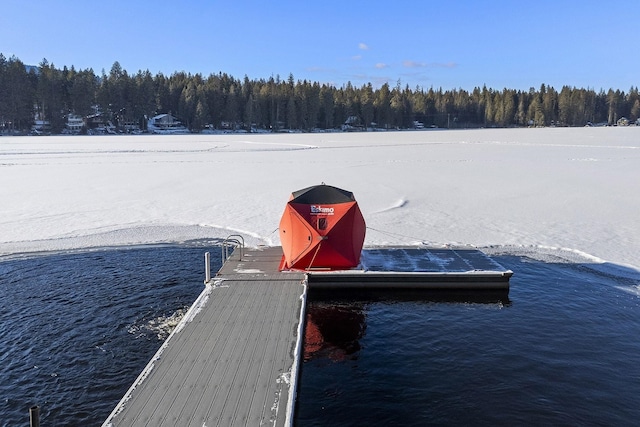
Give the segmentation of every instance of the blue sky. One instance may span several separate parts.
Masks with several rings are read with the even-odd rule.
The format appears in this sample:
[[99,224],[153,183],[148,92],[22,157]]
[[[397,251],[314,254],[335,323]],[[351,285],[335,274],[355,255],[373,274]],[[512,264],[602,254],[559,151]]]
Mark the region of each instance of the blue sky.
[[326,0],[314,2],[276,0],[269,2],[254,0],[215,1],[191,0],[180,1],[112,0],[107,2],[3,0],[0,16],[0,52],[7,57],[15,56],[28,65],[37,65],[44,57],[58,68],[65,66],[108,73],[115,60],[132,75],[141,70],[169,75],[176,71],[207,74],[222,72],[237,78],[264,79],[278,75],[284,80],[292,73],[296,81],[304,79],[341,86],[349,81],[356,87],[371,82],[375,88],[384,83],[447,89],[460,88],[469,90],[484,85],[496,89],[508,88],[526,90],[544,83],[559,89],[564,85],[596,89],[620,89],[626,92],[633,86],[640,86],[640,58],[637,31],[638,2],[609,3],[601,1],[539,0],[532,2],[508,1],[465,1],[397,0],[392,2],[352,0],[348,1]]

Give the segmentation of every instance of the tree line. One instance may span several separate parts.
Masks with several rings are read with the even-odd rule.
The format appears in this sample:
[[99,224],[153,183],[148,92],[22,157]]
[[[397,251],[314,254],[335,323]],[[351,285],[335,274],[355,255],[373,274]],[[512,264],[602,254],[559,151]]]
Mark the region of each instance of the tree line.
[[290,74],[286,80],[276,77],[255,80],[235,78],[224,73],[204,75],[177,71],[168,76],[161,73],[153,75],[147,70],[130,74],[115,61],[108,74],[103,70],[99,76],[91,69],[77,70],[72,66],[59,69],[45,59],[36,67],[28,67],[16,57],[7,58],[0,54],[0,129],[30,130],[36,116],[49,122],[53,133],[62,132],[69,114],[87,117],[99,111],[115,124],[138,123],[144,126],[146,119],[160,113],[171,113],[193,132],[206,128],[263,129],[274,130],[285,129],[306,131],[338,128],[348,120],[351,128],[412,128],[418,122],[431,126],[452,128],[538,126],[583,126],[589,123],[615,124],[622,116],[634,121],[640,117],[640,97],[636,86],[627,92],[611,89],[606,91],[563,86],[559,91],[545,84],[527,91],[508,89],[497,90],[483,86],[469,91],[462,89],[423,88],[384,84],[375,90],[370,82],[358,88],[348,82],[341,87],[304,80],[297,80]]

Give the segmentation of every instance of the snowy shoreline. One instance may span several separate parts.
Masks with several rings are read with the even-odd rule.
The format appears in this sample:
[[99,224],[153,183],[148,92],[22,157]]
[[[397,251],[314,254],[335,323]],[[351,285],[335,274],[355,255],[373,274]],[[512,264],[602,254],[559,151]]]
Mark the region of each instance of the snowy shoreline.
[[46,137],[6,137],[0,138],[0,258],[19,253],[176,242],[222,238],[230,234],[244,234],[250,246],[279,244],[277,226],[290,192],[322,181],[354,192],[368,224],[365,246],[392,245],[469,245],[482,248],[536,248],[540,252],[555,250],[598,264],[612,263],[631,271],[640,271],[640,225],[637,220],[640,202],[640,129],[632,128],[565,128],[460,130],[454,131],[323,134]]

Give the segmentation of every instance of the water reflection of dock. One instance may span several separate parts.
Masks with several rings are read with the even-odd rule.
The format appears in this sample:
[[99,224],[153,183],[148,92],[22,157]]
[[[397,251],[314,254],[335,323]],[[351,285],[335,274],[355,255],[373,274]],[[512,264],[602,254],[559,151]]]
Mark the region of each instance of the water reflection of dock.
[[[149,363],[105,422],[103,426],[209,426],[263,425],[292,426],[299,363],[303,357],[302,344],[307,289],[342,294],[341,289],[359,292],[384,289],[400,293],[404,290],[459,291],[498,291],[507,296],[511,274],[478,250],[395,248],[366,249],[363,254],[363,269],[345,272],[317,271],[278,271],[283,251],[278,246],[234,252],[195,303],[180,324]],[[347,341],[357,343],[359,322],[352,322],[356,327]],[[324,335],[330,330],[317,319],[313,321]],[[341,343],[345,338],[338,334],[336,339]]]

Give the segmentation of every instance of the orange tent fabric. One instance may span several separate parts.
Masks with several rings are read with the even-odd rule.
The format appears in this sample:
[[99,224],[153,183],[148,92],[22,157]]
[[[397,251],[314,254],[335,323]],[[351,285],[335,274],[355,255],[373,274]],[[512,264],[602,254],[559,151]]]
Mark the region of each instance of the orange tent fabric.
[[346,269],[356,267],[359,263],[365,236],[366,224],[352,192],[323,184],[306,188],[292,193],[281,219],[279,230],[283,253],[282,269]]

